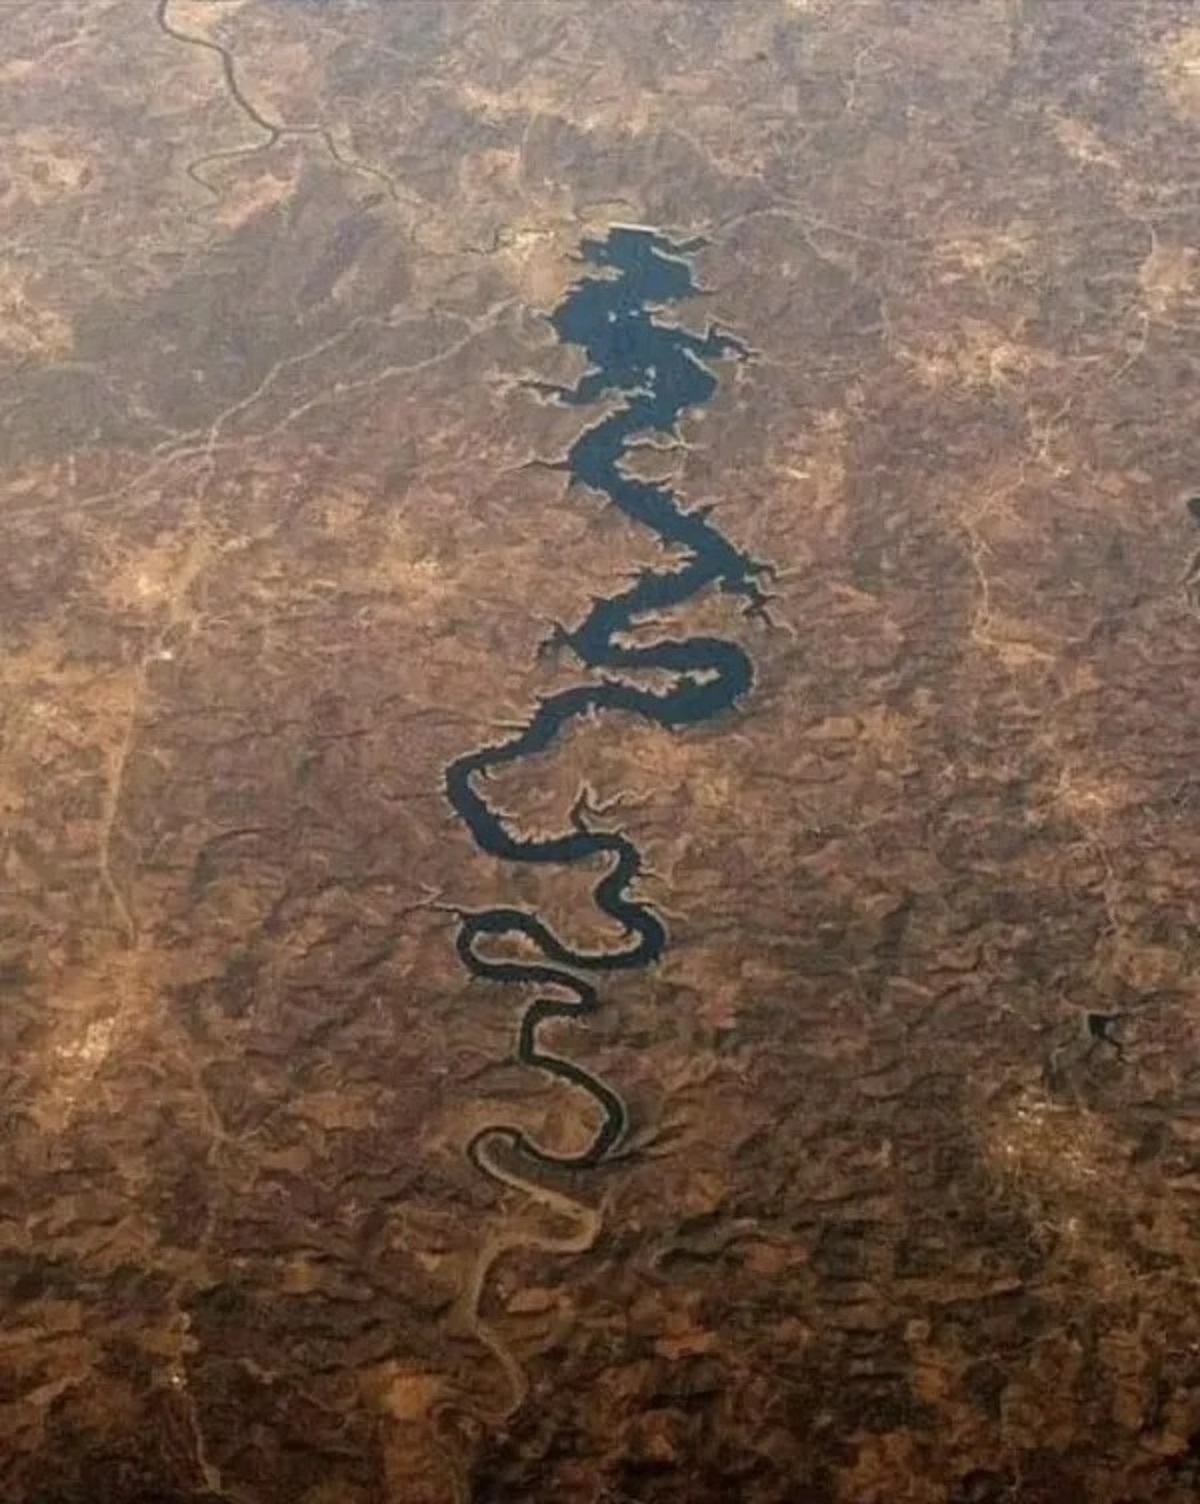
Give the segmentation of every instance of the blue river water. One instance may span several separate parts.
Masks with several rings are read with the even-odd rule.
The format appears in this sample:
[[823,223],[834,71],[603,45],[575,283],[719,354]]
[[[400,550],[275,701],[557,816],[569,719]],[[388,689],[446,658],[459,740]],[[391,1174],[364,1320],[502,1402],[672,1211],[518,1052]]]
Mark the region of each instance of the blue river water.
[[[574,486],[588,487],[656,535],[668,559],[663,567],[642,569],[626,590],[595,601],[576,627],[557,627],[548,646],[569,650],[591,676],[577,685],[538,699],[523,725],[503,740],[471,750],[446,766],[444,792],[482,850],[508,862],[563,866],[603,859],[607,868],[593,890],[594,902],[624,930],[624,943],[605,951],[580,950],[561,940],[537,914],[517,906],[458,911],[457,952],[470,974],[497,983],[534,988],[517,1026],[516,1058],[587,1093],[600,1111],[600,1122],[587,1146],[571,1155],[548,1151],[519,1129],[501,1123],[479,1131],[470,1149],[474,1160],[484,1139],[504,1139],[519,1153],[547,1167],[595,1166],[618,1150],[629,1126],[621,1093],[582,1065],[541,1046],[540,1031],[549,1020],[585,1017],[599,1007],[598,974],[650,967],[660,958],[668,937],[662,917],[633,895],[643,862],[635,842],[619,831],[593,829],[585,797],[576,802],[568,830],[542,839],[520,834],[488,801],[487,776],[510,764],[546,754],[569,723],[593,713],[633,714],[675,731],[731,711],[753,686],[753,665],[740,645],[714,636],[671,637],[636,647],[624,641],[646,615],[658,615],[712,589],[740,599],[747,614],[765,615],[769,567],[733,546],[705,509],[686,510],[667,485],[628,476],[621,464],[632,441],[653,434],[676,436],[680,415],[709,401],[718,383],[711,363],[751,354],[739,340],[713,327],[699,335],[655,317],[665,306],[699,294],[689,257],[702,241],[675,242],[646,228],[615,227],[602,239],[583,241],[580,260],[594,271],[574,283],[550,318],[560,341],[583,347],[590,367],[573,388],[534,384],[550,400],[581,407],[618,394],[625,400],[579,435],[560,464]],[[526,940],[543,959],[529,962],[488,954],[487,941]],[[673,676],[669,687],[651,690],[630,678],[645,669]]]

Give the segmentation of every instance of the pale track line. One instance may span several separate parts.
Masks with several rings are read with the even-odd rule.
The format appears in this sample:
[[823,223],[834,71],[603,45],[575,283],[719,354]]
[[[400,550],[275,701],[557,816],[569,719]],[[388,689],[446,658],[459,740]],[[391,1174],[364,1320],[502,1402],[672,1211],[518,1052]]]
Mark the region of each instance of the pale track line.
[[[312,398],[291,411],[273,427],[251,438],[220,443],[204,440],[165,450],[161,446],[154,461],[117,487],[64,505],[61,498],[17,507],[0,508],[0,524],[53,513],[60,515],[72,515],[123,501],[147,483],[189,460],[210,460],[214,454],[250,449],[289,426],[297,419],[318,406],[391,379],[428,370],[460,353],[472,340],[487,331],[518,301],[510,298],[494,308],[485,319],[473,321],[467,334],[436,354],[408,364],[391,363],[374,374]],[[240,399],[210,424],[208,432],[235,410],[249,411],[247,399]],[[282,362],[280,372],[290,361],[299,364],[323,352],[320,345]],[[205,430],[196,429],[186,437],[200,440]],[[272,385],[264,378],[259,397]],[[327,350],[334,342],[333,337],[322,343]]]
[[152,664],[162,660],[166,641],[172,630],[188,619],[182,603],[203,570],[206,562],[204,545],[193,540],[171,589],[165,619],[134,670],[127,694],[125,720],[122,736],[110,764],[99,830],[96,863],[99,883],[110,899],[121,923],[129,947],[137,946],[139,929],[132,905],[118,883],[112,870],[112,845],[118,826],[129,764],[136,740]]

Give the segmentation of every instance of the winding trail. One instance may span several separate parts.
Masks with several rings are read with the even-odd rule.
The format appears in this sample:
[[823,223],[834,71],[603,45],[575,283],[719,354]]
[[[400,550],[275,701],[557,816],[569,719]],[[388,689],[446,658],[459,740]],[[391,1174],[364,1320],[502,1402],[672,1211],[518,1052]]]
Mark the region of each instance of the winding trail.
[[[552,1152],[515,1126],[496,1124],[479,1129],[468,1146],[469,1157],[490,1179],[510,1184],[492,1153],[501,1142],[533,1164],[553,1168],[592,1168],[613,1155],[627,1134],[628,1114],[620,1092],[582,1065],[542,1047],[539,1031],[551,1020],[586,1017],[599,1007],[596,975],[648,967],[658,960],[668,939],[664,921],[633,894],[642,866],[641,852],[626,834],[591,827],[586,792],[575,803],[568,831],[541,839],[520,835],[487,800],[488,775],[551,749],[562,730],[582,716],[613,711],[635,714],[671,730],[709,720],[733,708],[753,685],[752,662],[738,644],[715,637],[665,638],[646,645],[630,645],[628,636],[642,622],[714,588],[742,600],[746,614],[766,616],[768,566],[737,549],[714,524],[707,509],[684,510],[668,486],[626,475],[621,463],[635,438],[655,433],[678,437],[678,418],[710,399],[718,384],[710,363],[725,357],[750,358],[743,343],[711,326],[703,336],[655,319],[662,306],[700,294],[687,256],[704,242],[674,242],[646,228],[614,227],[603,240],[584,240],[581,261],[595,270],[575,283],[550,318],[560,340],[584,347],[591,366],[571,389],[532,382],[534,389],[559,402],[580,407],[619,393],[625,401],[582,432],[558,465],[576,483],[601,493],[626,516],[653,531],[672,558],[665,568],[641,570],[627,590],[597,600],[575,628],[556,627],[545,647],[570,650],[593,678],[539,700],[523,726],[505,740],[466,753],[444,768],[445,794],[483,852],[513,862],[563,866],[604,859],[607,869],[592,891],[596,906],[625,930],[625,943],[611,950],[580,950],[561,940],[537,914],[514,906],[458,910],[457,952],[470,974],[496,983],[536,988],[517,1028],[516,1058],[586,1093],[599,1110],[600,1122],[586,1146],[572,1153]],[[500,958],[491,947],[516,939],[535,947],[540,962]],[[648,690],[627,677],[647,669],[673,676],[669,689]]]

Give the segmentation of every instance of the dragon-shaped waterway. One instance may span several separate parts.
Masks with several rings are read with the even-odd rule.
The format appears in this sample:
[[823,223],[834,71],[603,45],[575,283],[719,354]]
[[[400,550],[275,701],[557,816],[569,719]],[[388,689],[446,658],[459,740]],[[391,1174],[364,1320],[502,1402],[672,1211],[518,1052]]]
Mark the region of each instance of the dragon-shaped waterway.
[[[662,568],[644,568],[622,592],[597,600],[574,628],[556,627],[549,645],[572,653],[590,675],[583,683],[539,698],[521,727],[504,739],[463,754],[445,768],[445,793],[482,850],[505,861],[563,866],[601,862],[605,868],[592,893],[599,909],[621,927],[625,938],[615,949],[577,949],[558,937],[537,914],[517,905],[458,911],[457,952],[471,975],[532,990],[517,1027],[516,1057],[590,1095],[599,1110],[599,1123],[586,1146],[572,1153],[553,1153],[516,1127],[497,1123],[477,1132],[469,1149],[473,1161],[492,1173],[486,1143],[502,1141],[543,1166],[578,1168],[597,1165],[620,1149],[629,1124],[621,1093],[580,1064],[542,1047],[541,1030],[551,1020],[584,1018],[599,1007],[598,975],[648,967],[658,961],[668,940],[664,922],[652,906],[634,896],[643,862],[635,842],[618,830],[595,828],[586,797],[581,796],[561,834],[535,838],[522,834],[488,801],[488,774],[549,751],[564,728],[579,718],[599,712],[636,715],[675,731],[728,713],[753,687],[752,661],[738,644],[715,636],[666,637],[648,644],[630,642],[633,631],[708,590],[739,598],[745,613],[765,615],[767,566],[735,547],[716,525],[711,509],[686,509],[668,486],[627,474],[622,464],[631,446],[656,434],[678,439],[678,419],[709,400],[718,385],[713,363],[751,355],[737,338],[712,326],[702,335],[661,318],[666,306],[699,295],[690,258],[703,241],[675,241],[645,228],[615,227],[603,239],[583,241],[580,260],[591,270],[572,286],[550,318],[560,341],[583,347],[590,366],[573,388],[532,383],[545,398],[578,407],[607,400],[606,413],[578,436],[559,465],[574,487],[587,487],[656,535],[667,558]],[[540,960],[512,959],[513,941],[533,950]],[[636,682],[645,671],[656,671],[653,689]]]

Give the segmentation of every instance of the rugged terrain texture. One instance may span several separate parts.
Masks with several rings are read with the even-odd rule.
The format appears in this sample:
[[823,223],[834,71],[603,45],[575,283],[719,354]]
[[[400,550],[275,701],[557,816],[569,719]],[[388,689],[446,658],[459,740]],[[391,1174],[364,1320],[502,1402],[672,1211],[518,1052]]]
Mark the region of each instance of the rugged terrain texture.
[[[1200,21],[1191,0],[128,0],[6,0],[0,50],[0,1502],[14,1504],[1193,1504],[1200,1489],[1200,796],[1193,488],[1200,488]],[[653,542],[549,468],[590,415],[538,400],[523,384],[580,374],[544,319],[576,275],[579,240],[621,221],[709,239],[696,264],[711,295],[681,316],[729,327],[758,351],[646,466],[780,572],[769,626],[705,598],[674,625],[740,641],[760,675],[737,717],[681,736],[607,716],[502,783],[506,808],[556,829],[585,780],[648,855],[643,894],[669,917],[672,945],[655,971],[605,983],[600,1017],[555,1039],[627,1097],[632,1152],[610,1167],[501,1191],[462,1152],[480,1124],[515,1120],[565,1150],[587,1129],[572,1090],[511,1063],[516,1002],[461,970],[445,904],[530,903],[582,942],[600,943],[585,874],[520,872],[478,854],[441,797],[441,768],[581,672],[536,645],[657,555]]]

